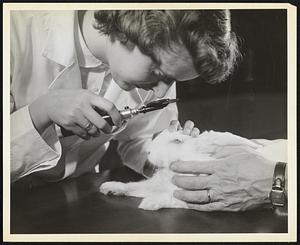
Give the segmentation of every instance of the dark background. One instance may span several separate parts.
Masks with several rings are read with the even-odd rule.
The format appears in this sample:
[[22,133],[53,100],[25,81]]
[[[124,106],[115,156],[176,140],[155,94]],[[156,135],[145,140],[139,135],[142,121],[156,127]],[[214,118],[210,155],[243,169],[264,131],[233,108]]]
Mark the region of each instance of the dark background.
[[222,131],[229,131],[250,138],[287,138],[287,24],[286,20],[287,16],[285,10],[232,10],[232,30],[238,35],[240,42],[240,47],[243,57],[234,73],[224,83],[212,85],[203,83],[196,80],[189,83],[177,83],[177,93],[182,102],[178,104],[179,108],[179,118],[183,122],[187,119],[193,119],[201,130],[211,129]]
[[[232,30],[237,34],[242,57],[235,71],[227,80],[220,84],[216,84],[212,85],[204,83],[196,79],[192,81],[181,83],[177,83],[177,95],[180,100],[178,104],[179,118],[182,124],[188,119],[192,120],[201,131],[205,130],[228,131],[247,138],[264,138],[268,139],[287,138],[287,15],[286,10],[231,10],[232,24]],[[115,148],[117,142],[112,142],[103,162],[110,168],[114,166],[116,155]]]

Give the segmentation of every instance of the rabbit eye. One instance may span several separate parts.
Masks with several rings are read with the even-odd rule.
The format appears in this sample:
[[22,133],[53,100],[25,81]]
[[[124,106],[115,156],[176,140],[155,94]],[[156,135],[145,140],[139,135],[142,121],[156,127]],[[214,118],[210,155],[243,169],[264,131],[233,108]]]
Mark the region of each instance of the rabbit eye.
[[175,139],[174,138],[173,143],[180,144],[184,143],[182,142],[184,141],[179,139]]

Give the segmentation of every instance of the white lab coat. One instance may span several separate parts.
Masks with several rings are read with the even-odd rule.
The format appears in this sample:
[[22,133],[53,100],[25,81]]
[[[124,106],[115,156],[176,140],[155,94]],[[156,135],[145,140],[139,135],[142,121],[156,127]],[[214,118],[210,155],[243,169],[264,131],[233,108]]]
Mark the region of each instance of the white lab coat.
[[[74,37],[78,23],[75,11],[11,11],[11,30],[10,34],[11,54],[11,161],[11,182],[36,171],[51,182],[71,176],[77,176],[94,168],[104,154],[110,139],[114,138],[119,141],[118,150],[124,163],[136,171],[141,173],[144,164],[146,148],[154,133],[167,127],[170,121],[178,118],[177,105],[170,105],[163,110],[142,115],[130,120],[125,130],[115,135],[105,135],[85,141],[76,136],[64,137],[59,137],[59,128],[56,124],[51,126],[41,135],[37,132],[32,123],[28,109],[28,105],[41,95],[46,93],[51,89],[70,88],[68,89],[82,88],[81,76],[75,50]],[[105,97],[111,101],[121,110],[126,105],[135,108],[140,102],[135,91],[128,92],[120,89],[113,81],[107,89]],[[176,98],[175,83],[166,94],[166,98]],[[140,90],[141,95],[145,97],[145,91]],[[151,100],[156,99],[152,96]]]

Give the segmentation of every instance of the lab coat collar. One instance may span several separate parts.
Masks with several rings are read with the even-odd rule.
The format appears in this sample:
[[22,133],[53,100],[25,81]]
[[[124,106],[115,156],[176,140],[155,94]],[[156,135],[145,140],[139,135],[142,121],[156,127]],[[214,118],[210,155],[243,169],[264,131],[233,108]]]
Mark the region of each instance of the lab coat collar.
[[77,59],[75,49],[74,31],[77,31],[78,22],[77,13],[76,11],[56,11],[48,15],[48,17],[45,21],[45,25],[48,30],[48,35],[43,52],[43,56],[47,58],[52,60],[57,63],[64,66],[69,66],[73,64]]
[[107,71],[108,67],[108,66],[94,56],[91,52],[87,46],[85,42],[79,26],[80,25],[77,26],[78,34],[75,38],[77,39],[75,42],[75,46],[77,43],[77,49],[76,47],[77,53],[77,55],[79,66],[83,67],[90,68],[101,66],[104,70],[106,69]]

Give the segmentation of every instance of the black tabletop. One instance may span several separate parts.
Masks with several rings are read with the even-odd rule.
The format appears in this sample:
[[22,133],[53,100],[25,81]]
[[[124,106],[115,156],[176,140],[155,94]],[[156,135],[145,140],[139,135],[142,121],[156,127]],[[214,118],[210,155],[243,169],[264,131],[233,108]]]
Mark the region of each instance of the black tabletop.
[[107,170],[100,174],[95,173],[87,174],[75,179],[66,180],[56,183],[44,183],[27,177],[11,186],[11,234],[43,234],[96,233],[100,234],[123,233],[255,233],[287,233],[287,216],[278,216],[271,210],[259,210],[243,212],[203,212],[181,209],[164,209],[157,211],[146,211],[137,208],[140,201],[140,198],[113,196],[105,196],[99,192],[99,187],[104,181],[115,180],[127,182],[139,180],[143,178],[125,166],[112,170]]

